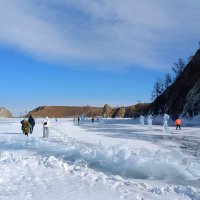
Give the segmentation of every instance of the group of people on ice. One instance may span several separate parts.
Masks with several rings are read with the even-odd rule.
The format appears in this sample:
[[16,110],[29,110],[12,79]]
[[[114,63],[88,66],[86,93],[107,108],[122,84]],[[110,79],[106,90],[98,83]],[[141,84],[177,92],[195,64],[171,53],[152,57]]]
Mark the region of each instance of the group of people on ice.
[[[84,117],[79,117],[81,116],[75,117],[74,115],[73,119],[73,123],[76,123],[77,120],[78,125],[82,119],[83,122],[84,121],[88,120],[88,118]],[[98,117],[92,117],[91,120],[92,124],[93,123],[96,121],[100,121],[100,118]]]
[[28,120],[25,119],[20,122],[22,126],[21,128],[23,133],[24,133],[27,137],[29,133],[32,134],[35,124],[35,121],[33,117],[32,116],[31,114],[28,119]]
[[[23,133],[24,133],[27,137],[29,133],[32,134],[35,124],[35,120],[31,114],[28,119],[28,120],[25,119],[20,122],[22,126],[21,128]],[[48,117],[45,117],[45,118],[43,122],[43,138],[47,138],[49,137],[49,133],[50,121]],[[181,129],[181,125],[182,123],[181,119],[177,118],[175,121],[176,129],[177,131],[178,127],[180,131]],[[169,117],[166,113],[164,116],[163,125],[165,129],[168,128],[168,125],[166,125],[168,122]],[[148,118],[148,125],[151,130],[152,128],[152,122],[153,120],[152,115],[149,115]],[[140,118],[140,122],[141,126],[144,126],[144,116],[141,115]],[[77,121],[79,124],[80,118],[78,116]],[[74,116],[73,121],[75,124],[76,119]],[[92,123],[94,122],[94,118],[92,118]],[[56,121],[57,123],[57,119],[56,117]]]
[[[26,118],[24,119],[20,122],[22,126],[21,127],[23,134],[25,134],[27,137],[29,133],[32,134],[33,132],[33,131],[35,124],[35,120],[31,114],[28,119],[28,121]],[[43,138],[47,138],[49,137],[49,133],[50,121],[48,117],[45,117],[44,121],[43,122]]]

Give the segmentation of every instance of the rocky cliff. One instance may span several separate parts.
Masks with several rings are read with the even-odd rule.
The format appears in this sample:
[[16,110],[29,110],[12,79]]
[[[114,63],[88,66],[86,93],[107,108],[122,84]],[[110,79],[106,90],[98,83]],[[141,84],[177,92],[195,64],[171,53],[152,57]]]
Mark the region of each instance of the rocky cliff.
[[103,116],[106,117],[113,117],[113,118],[117,117],[121,118],[126,117],[126,118],[131,117],[137,117],[146,113],[143,112],[146,110],[149,105],[148,103],[141,103],[131,106],[115,108],[113,108],[106,104],[105,105],[103,109]]
[[107,104],[105,104],[103,108],[103,113],[102,114],[104,118],[108,118],[113,117],[113,111],[114,109],[110,106]]
[[141,115],[145,115],[146,113],[146,111],[150,104],[148,103],[139,103],[133,106],[126,107],[125,117],[139,117]]
[[0,117],[3,117],[8,118],[12,117],[12,115],[10,111],[5,108],[0,107]]
[[200,49],[199,49],[188,64],[182,73],[173,84],[169,87],[150,105],[148,109],[148,113],[157,114],[162,114],[166,113],[170,114],[173,118],[175,118],[180,115],[186,116],[190,116],[191,117],[200,113]]

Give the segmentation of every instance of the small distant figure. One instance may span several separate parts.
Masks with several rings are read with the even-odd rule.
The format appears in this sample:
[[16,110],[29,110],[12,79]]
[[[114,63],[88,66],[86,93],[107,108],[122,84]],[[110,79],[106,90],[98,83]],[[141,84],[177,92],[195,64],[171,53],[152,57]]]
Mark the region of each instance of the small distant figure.
[[80,117],[78,117],[78,125],[80,121]]
[[48,117],[45,117],[44,121],[43,122],[43,138],[48,138],[49,137],[49,133],[50,121]]
[[20,122],[22,125],[21,129],[22,129],[23,134],[25,134],[28,138],[28,134],[30,130],[30,126],[29,122],[25,119]]
[[144,126],[144,116],[142,114],[140,117],[140,125],[143,126]]
[[176,127],[176,131],[179,127],[179,130],[181,130],[181,126],[182,122],[181,119],[177,118],[175,121]]
[[32,134],[34,126],[35,126],[35,121],[33,117],[32,116],[31,114],[28,119],[28,121],[30,125],[30,134]]
[[58,120],[56,117],[55,120],[56,124]]
[[94,123],[94,117],[92,117],[92,123]]
[[74,124],[76,122],[76,118],[74,116],[73,121]]

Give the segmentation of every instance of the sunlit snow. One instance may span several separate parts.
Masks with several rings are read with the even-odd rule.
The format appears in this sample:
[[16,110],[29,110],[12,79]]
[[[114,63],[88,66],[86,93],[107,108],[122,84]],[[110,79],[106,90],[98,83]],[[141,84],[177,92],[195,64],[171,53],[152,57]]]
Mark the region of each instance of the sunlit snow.
[[39,199],[78,200],[125,199],[140,200],[145,199],[152,200],[177,199],[200,200],[200,127],[197,120],[191,121],[184,121],[182,130],[176,130],[172,122],[169,123],[169,134],[164,134],[161,120],[154,118],[152,128],[147,125],[141,126],[139,119],[103,119],[97,122],[92,123],[90,119],[74,124],[72,119],[58,119],[58,122],[51,118],[50,138],[46,139],[42,138],[42,119],[36,119],[36,125],[33,134],[27,137],[21,133],[20,119],[0,119],[0,199]]

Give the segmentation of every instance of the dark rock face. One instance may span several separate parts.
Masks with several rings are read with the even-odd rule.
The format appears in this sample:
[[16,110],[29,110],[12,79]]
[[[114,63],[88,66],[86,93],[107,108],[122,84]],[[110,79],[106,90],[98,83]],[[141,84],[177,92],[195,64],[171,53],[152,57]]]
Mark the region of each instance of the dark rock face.
[[173,119],[182,114],[185,116],[193,116],[200,113],[200,49],[199,49],[188,64],[185,69],[182,73],[173,84],[169,87],[150,105],[148,109],[148,113],[155,114],[162,114],[166,113],[170,114]]
[[135,110],[135,106],[128,106],[127,108],[126,106],[125,115],[126,117],[131,118],[134,116]]
[[123,118],[125,115],[125,111],[126,111],[125,107],[122,107],[117,109],[115,114],[114,117],[115,117],[118,118],[116,117]]
[[200,79],[189,92],[186,97],[186,103],[183,108],[182,114],[186,116],[191,117],[200,113]]
[[3,117],[8,118],[12,117],[12,115],[10,111],[4,108],[0,107],[0,117]]
[[127,117],[125,118],[133,117],[137,117],[141,115],[142,114],[144,114],[144,112],[147,108],[150,105],[146,103],[140,103],[132,106],[116,108],[113,108],[106,104],[105,105],[103,109],[103,117],[113,117],[113,118],[117,117],[122,118]]
[[131,106],[126,107],[125,116],[126,117],[139,117],[141,115],[145,115],[146,113],[146,111],[147,109],[150,104],[148,103],[138,103],[138,104]]

